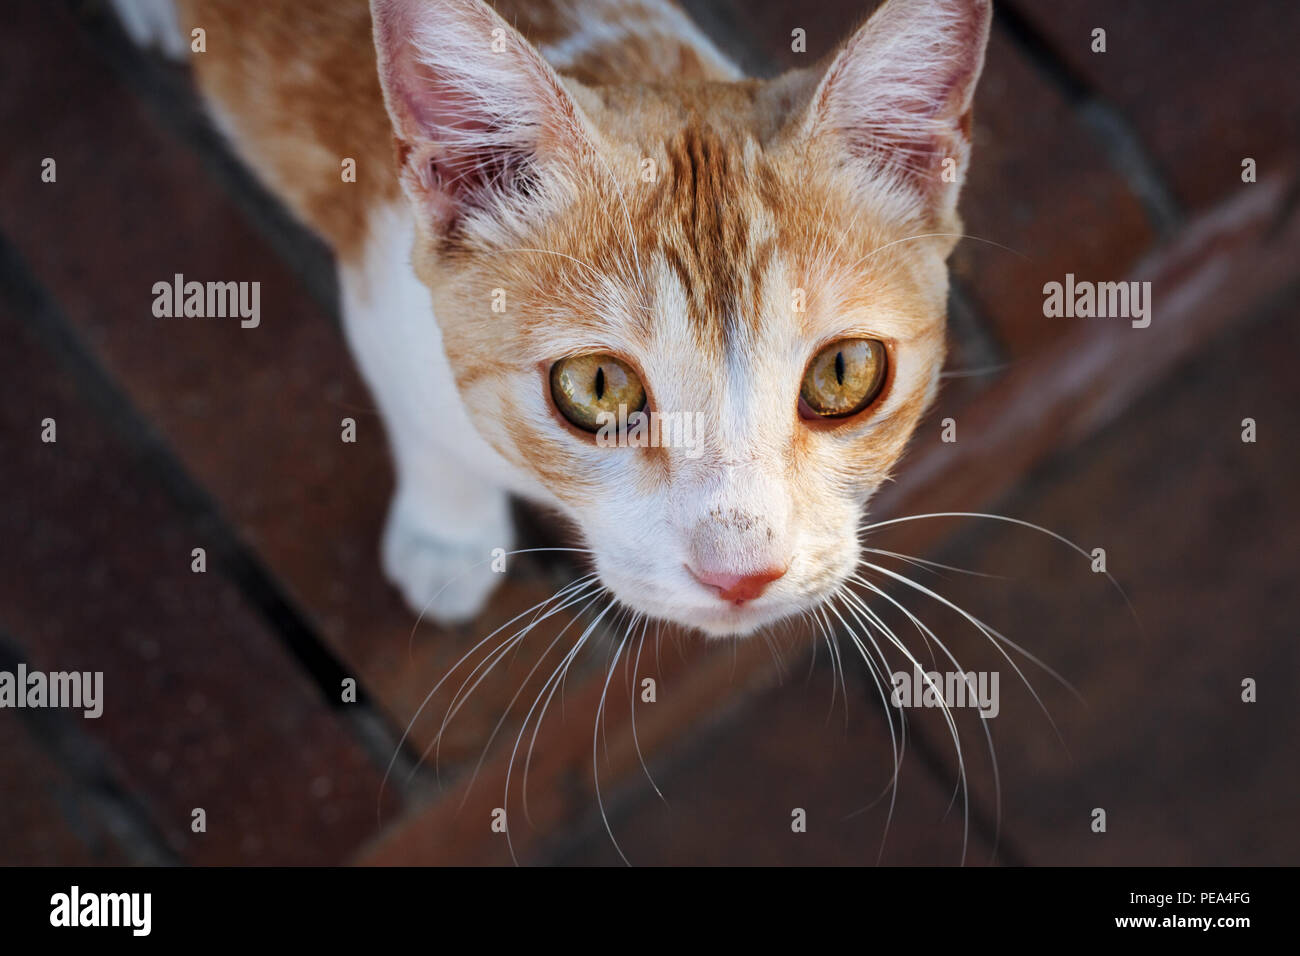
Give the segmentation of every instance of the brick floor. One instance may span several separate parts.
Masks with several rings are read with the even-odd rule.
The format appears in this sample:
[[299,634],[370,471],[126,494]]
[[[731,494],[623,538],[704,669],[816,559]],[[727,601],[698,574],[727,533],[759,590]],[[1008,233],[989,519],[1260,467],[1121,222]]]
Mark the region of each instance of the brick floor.
[[0,805],[5,809],[0,815],[0,845],[3,849],[3,863],[7,866],[37,866],[55,863],[70,865],[122,865],[127,859],[106,829],[77,780],[66,773],[41,747],[16,715],[7,712],[0,716]]
[[[0,318],[9,366],[0,388],[0,429],[6,454],[0,489],[8,505],[0,514],[0,536],[9,544],[0,555],[0,605],[5,608],[3,626],[34,669],[103,672],[104,712],[98,719],[83,719],[80,730],[107,751],[123,785],[140,795],[147,814],[172,849],[192,862],[331,862],[372,831],[379,773],[266,625],[217,568],[194,574],[191,550],[209,543],[204,530],[187,523],[170,507],[168,488],[118,436],[113,425],[29,329],[49,321],[12,290],[0,300]],[[191,811],[203,807],[209,819],[207,835],[190,832]],[[43,420],[54,419],[56,442],[42,443]]]
[[[1012,0],[1044,35],[1055,53],[1133,123],[1162,173],[1167,176],[1178,199],[1191,208],[1202,208],[1242,187],[1242,158],[1255,157],[1260,176],[1279,169],[1293,169],[1300,160],[1300,86],[1294,79],[1295,39],[1300,33],[1300,8],[1293,4],[1244,3],[1225,4],[1207,0],[1188,0],[1178,3],[1134,3],[1062,4],[1046,0]],[[1108,31],[1105,53],[1092,52],[1092,31],[1098,27]]]
[[[664,797],[661,802],[644,781],[629,783],[639,798],[631,809],[611,817],[610,825],[622,851],[634,865],[822,865],[905,864],[955,865],[962,860],[963,815],[960,801],[950,808],[952,789],[929,773],[923,758],[905,752],[892,821],[889,817],[893,753],[877,698],[863,694],[861,668],[848,661],[849,710],[846,718],[842,693],[832,701],[832,672],[823,648],[820,667],[809,677],[806,667],[788,674],[784,685],[763,694],[718,733],[707,728],[688,744],[668,775],[650,768]],[[609,865],[620,861],[601,821],[591,820],[591,832],[575,847],[556,853],[550,860],[571,865]],[[967,848],[967,862],[976,866],[992,859],[992,848],[976,827]],[[807,830],[793,830],[793,811],[804,810]]]
[[[1294,293],[1236,328],[1127,413],[1122,424],[1031,478],[1025,489],[996,509],[1056,530],[1089,548],[1105,546],[1110,569],[1129,592],[1144,629],[1138,632],[1125,607],[1068,548],[1019,528],[989,529],[945,551],[937,560],[985,572],[1016,575],[1014,581],[994,586],[955,579],[943,582],[957,600],[1041,655],[1077,686],[1088,704],[1082,709],[1041,674],[1034,677],[1050,710],[1059,716],[1068,751],[1032,715],[1033,703],[1018,693],[1014,707],[1024,720],[999,718],[1007,827],[1033,864],[1088,863],[1223,865],[1287,863],[1300,851],[1300,834],[1286,820],[1300,793],[1295,747],[1300,721],[1290,707],[1300,663],[1290,632],[1298,601],[1286,545],[1300,530],[1300,505],[1293,492],[1300,451],[1289,436],[1298,383],[1285,369],[1300,337]],[[1089,832],[1085,817],[1094,805],[1108,808],[1111,829],[1101,838]],[[1247,676],[1281,693],[1241,703],[1241,680]],[[1249,415],[1271,432],[1254,445],[1241,442],[1241,420]]]
[[[486,822],[509,772],[509,747],[545,672],[527,675],[547,632],[486,680],[442,736],[443,787],[402,788],[403,764],[374,821],[385,765],[429,689],[473,642],[552,592],[573,568],[525,560],[482,619],[454,633],[414,624],[377,570],[377,539],[392,480],[379,424],[334,323],[318,246],[274,218],[175,97],[186,76],[116,44],[99,3],[12,3],[0,46],[6,76],[0,121],[12,133],[0,161],[0,449],[0,537],[18,546],[0,550],[0,651],[47,666],[94,666],[127,695],[102,720],[36,724],[0,714],[0,862],[509,863],[510,856]],[[1007,673],[996,731],[1002,820],[977,717],[959,719],[971,788],[970,861],[1020,863],[1273,863],[1295,859],[1294,655],[1288,633],[1296,524],[1290,359],[1295,352],[1297,96],[1291,64],[1296,13],[1270,5],[1004,2],[977,100],[975,158],[963,205],[968,235],[954,256],[951,377],[878,513],[995,509],[1105,546],[1147,629],[1139,639],[1115,594],[1060,546],[1022,530],[967,522],[892,528],[882,545],[1014,578],[926,577],[1059,668],[1088,698],[1084,709],[1042,674],[1034,680],[1062,730],[1064,745]],[[759,642],[724,650],[685,640],[654,672],[664,680],[661,702],[638,713],[639,742],[672,807],[660,805],[642,776],[626,707],[611,707],[600,769],[611,825],[633,863],[873,863],[884,824],[883,805],[851,817],[888,780],[892,748],[872,688],[850,674],[850,719],[824,720],[830,680],[824,654],[805,684],[810,632],[788,644],[784,682]],[[538,739],[529,800],[535,825],[516,839],[523,862],[616,863],[592,790],[591,719],[604,677],[602,652],[580,666]],[[795,9],[774,0],[688,0],[703,26],[752,71],[768,75],[827,54],[873,4],[826,0]],[[953,864],[960,856],[960,807],[946,811],[958,776],[952,744],[934,713],[916,712],[884,862]],[[1165,321],[1141,339],[1042,317],[1042,284],[1070,273],[1100,281],[1155,273]],[[261,281],[262,328],[154,320],[151,284],[178,273]],[[932,609],[940,633],[967,666],[1006,667],[952,615]],[[445,692],[425,708],[399,758],[418,757],[433,740],[451,699]],[[341,675],[356,676],[370,696],[353,712],[324,700]],[[939,446],[938,421],[950,414],[979,445]],[[188,572],[189,548],[210,539],[215,562],[205,576]],[[1239,676],[1260,675],[1260,703],[1238,703]],[[1243,446],[1234,436],[1245,414],[1260,420],[1260,442]],[[1111,812],[1108,834],[1091,834],[1086,814],[1097,805]],[[209,809],[207,838],[189,832],[189,808]],[[362,426],[355,446],[336,439],[344,414]],[[58,418],[58,445],[34,438],[46,415]],[[1260,184],[1240,183],[1243,155],[1259,159]],[[558,530],[524,511],[531,535],[553,541]],[[1094,25],[1108,29],[1108,53],[1087,51]],[[58,183],[39,183],[40,161],[58,159]],[[809,811],[808,833],[789,830],[794,806]],[[790,49],[792,29],[807,30],[807,53]]]

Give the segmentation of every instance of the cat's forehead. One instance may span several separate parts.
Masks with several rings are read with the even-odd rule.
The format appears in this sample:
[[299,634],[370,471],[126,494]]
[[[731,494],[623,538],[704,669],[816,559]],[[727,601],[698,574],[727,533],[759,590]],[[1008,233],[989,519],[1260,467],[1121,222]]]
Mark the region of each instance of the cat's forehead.
[[[585,312],[598,325],[645,345],[688,345],[736,361],[741,350],[813,340],[839,330],[837,325],[873,313],[887,323],[892,313],[934,312],[930,303],[920,310],[906,301],[915,286],[906,246],[873,254],[896,237],[897,225],[848,194],[801,156],[767,148],[742,124],[719,125],[697,115],[663,130],[661,138],[646,147],[634,185],[612,196],[607,181],[597,176],[582,204],[572,210],[564,238],[576,255],[598,266],[602,279]],[[579,268],[552,261],[554,268]]]
[[678,365],[691,364],[683,351],[700,353],[698,363],[747,366],[774,353],[794,364],[805,362],[810,344],[855,330],[876,337],[911,335],[895,320],[904,315],[928,324],[943,321],[942,296],[916,303],[913,256],[920,246],[890,244],[909,228],[822,158],[755,130],[753,90],[727,83],[714,90],[628,90],[626,97],[654,97],[639,110],[635,142],[606,142],[598,160],[587,164],[569,203],[526,244],[535,250],[520,254],[516,285],[528,286],[532,301],[520,320],[530,360],[542,361],[553,355],[603,349],[626,355],[668,353]]
[[679,299],[699,336],[717,345],[737,339],[743,325],[762,312],[764,297],[777,264],[780,202],[769,168],[754,144],[741,133],[724,133],[705,123],[690,123],[673,132],[662,144],[664,167],[656,181],[644,188],[640,211],[647,228],[643,244],[648,261],[654,266],[657,298]]

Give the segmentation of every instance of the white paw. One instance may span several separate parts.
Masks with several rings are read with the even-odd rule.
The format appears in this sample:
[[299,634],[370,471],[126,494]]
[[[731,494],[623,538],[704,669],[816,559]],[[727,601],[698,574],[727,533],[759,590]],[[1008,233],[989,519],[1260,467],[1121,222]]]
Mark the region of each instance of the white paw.
[[399,496],[391,505],[382,540],[382,564],[386,576],[400,591],[414,613],[444,625],[464,622],[476,616],[505,574],[492,571],[494,549],[511,547],[512,531],[508,517],[488,522],[467,539],[462,535],[454,539],[435,526],[436,522]]

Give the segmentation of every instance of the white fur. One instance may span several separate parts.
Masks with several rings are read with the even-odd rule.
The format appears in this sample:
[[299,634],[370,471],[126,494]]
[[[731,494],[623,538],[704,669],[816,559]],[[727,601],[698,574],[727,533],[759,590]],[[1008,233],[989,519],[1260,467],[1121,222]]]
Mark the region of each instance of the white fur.
[[472,617],[498,582],[489,564],[494,548],[511,549],[513,537],[506,488],[525,494],[536,490],[514,473],[473,428],[456,388],[426,289],[415,276],[409,261],[415,228],[408,206],[377,210],[369,225],[372,239],[359,266],[340,270],[341,301],[347,339],[381,412],[395,460],[397,485],[381,545],[384,570],[413,609],[444,623]]
[[155,49],[171,59],[184,60],[188,53],[190,43],[179,27],[173,0],[110,0],[125,31],[136,44],[147,49]]
[[[831,131],[853,147],[858,156],[857,173],[864,186],[894,180],[893,198],[906,218],[913,218],[940,197],[939,211],[943,216],[952,213],[969,158],[969,144],[957,129],[958,121],[970,108],[982,67],[991,14],[989,0],[892,0],[880,8],[834,60],[818,88],[808,118],[807,132]],[[939,179],[936,158],[955,160],[955,180],[947,186]]]
[[[445,623],[474,616],[501,578],[490,569],[493,551],[512,548],[509,492],[560,510],[578,527],[604,585],[623,603],[652,617],[674,620],[714,634],[743,633],[821,603],[852,571],[859,556],[856,531],[862,508],[885,474],[852,474],[831,433],[809,439],[820,448],[797,480],[785,470],[795,431],[804,427],[794,413],[801,374],[819,345],[837,337],[866,336],[894,340],[897,386],[871,415],[879,423],[926,378],[931,392],[938,372],[923,360],[935,351],[907,342],[915,318],[837,309],[835,284],[858,276],[822,276],[823,308],[803,325],[789,321],[789,288],[800,281],[775,259],[763,281],[761,311],[749,332],[733,340],[720,368],[712,351],[696,347],[687,292],[666,262],[635,263],[649,278],[649,302],[630,302],[622,282],[575,272],[573,306],[605,319],[602,332],[580,338],[563,316],[539,325],[523,349],[537,366],[578,351],[610,351],[637,362],[662,414],[705,415],[703,450],[667,449],[669,480],[636,448],[600,448],[557,423],[539,374],[519,372],[504,384],[480,379],[464,397],[457,389],[427,288],[416,278],[410,262],[420,201],[439,184],[411,180],[432,168],[417,161],[403,184],[413,201],[371,211],[364,255],[339,270],[345,334],[380,411],[394,457],[397,483],[382,541],[383,568],[413,609]],[[541,123],[564,123],[585,148],[594,144],[552,68],[528,48],[495,55],[488,46],[500,19],[478,3],[373,0],[406,42],[379,52],[382,77],[388,55],[415,56],[452,91],[450,112],[411,89],[384,88],[391,115],[406,139],[432,150],[533,146]],[[883,16],[845,50],[815,98],[810,121],[843,134],[862,129],[907,128],[924,137],[944,131],[927,86],[945,60],[959,55],[952,28],[979,0],[892,0]],[[591,479],[594,493],[565,499],[493,449],[511,445],[503,424],[512,417],[528,419],[534,431],[564,450],[576,475]],[[465,233],[484,247],[520,246],[541,205],[556,204],[574,184],[559,161],[548,165],[549,185],[542,196],[504,202],[468,221]],[[632,0],[633,31],[686,38],[721,75],[740,76],[679,10],[663,0]],[[169,0],[113,0],[133,38],[184,55],[186,47]],[[777,566],[788,570],[759,597],[738,607],[721,600],[687,569],[751,573]],[[612,38],[619,28],[600,18],[546,52],[556,65]],[[655,317],[650,339],[630,332],[630,310],[649,306]],[[775,227],[757,217],[748,225],[755,243]],[[422,75],[401,63],[389,76]],[[487,123],[459,124],[466,110]],[[919,118],[900,107],[925,103]]]
[[[813,465],[797,478],[786,472],[787,455],[802,424],[794,413],[802,371],[822,342],[857,334],[896,342],[896,387],[871,415],[883,421],[922,383],[932,393],[938,370],[934,347],[908,341],[916,317],[850,313],[837,307],[835,284],[858,276],[824,277],[824,308],[804,325],[789,321],[789,288],[798,282],[775,260],[763,280],[763,320],[733,342],[720,369],[711,350],[695,347],[688,295],[666,262],[647,262],[655,320],[650,341],[635,333],[617,283],[576,280],[571,307],[605,319],[601,334],[580,333],[561,315],[537,326],[524,346],[528,361],[543,365],[574,352],[609,351],[637,362],[662,414],[705,415],[702,455],[669,448],[671,480],[666,480],[638,450],[600,448],[556,423],[542,380],[522,369],[504,382],[480,379],[460,396],[442,349],[427,290],[413,277],[407,258],[414,230],[408,213],[391,209],[371,225],[376,238],[362,268],[344,280],[348,335],[384,413],[397,461],[400,487],[385,537],[385,567],[415,608],[441,590],[457,569],[509,543],[503,487],[562,512],[577,526],[603,583],[623,604],[652,617],[674,620],[716,634],[743,633],[822,603],[855,567],[859,555],[856,531],[863,506],[885,473],[862,474],[837,454],[833,434],[815,435]],[[490,121],[469,132],[448,126],[437,99],[423,104],[403,85],[412,74],[400,71],[387,93],[390,109],[413,141],[442,148],[487,134],[497,141],[473,146],[520,144],[559,115],[579,140],[584,120],[570,105],[549,67],[523,49],[522,56],[495,56],[484,47],[493,20],[475,5],[439,4],[409,8],[395,0],[379,0],[398,17],[419,10],[408,26],[419,60],[439,81],[438,94]],[[897,3],[840,57],[812,110],[814,120],[839,132],[856,122],[915,124],[925,136],[938,128],[917,61],[954,55],[946,38],[961,0]],[[512,445],[505,422],[521,418],[563,451],[592,491],[563,498],[491,449]],[[740,606],[728,603],[694,577],[690,569],[745,574],[774,567],[788,570],[759,597]],[[466,230],[485,246],[521,244],[513,231],[530,227],[526,209],[496,207]],[[489,592],[494,580],[485,572],[440,593],[456,592],[456,606],[433,608],[435,616],[468,615]],[[609,38],[605,27],[593,28],[548,52],[562,59]],[[417,210],[430,184],[405,182]],[[924,104],[919,118],[900,111],[910,95]],[[562,164],[550,167],[551,186],[565,187]],[[919,26],[897,12],[904,5],[921,14]],[[770,232],[775,224],[753,221],[750,233]],[[873,86],[890,95],[863,105]],[[463,402],[476,411],[476,432]]]
[[555,43],[541,47],[540,52],[555,69],[563,71],[588,52],[615,44],[632,35],[671,38],[679,42],[685,41],[718,78],[734,81],[744,79],[744,73],[719,50],[707,36],[677,5],[666,0],[633,0],[612,10],[610,0],[579,0],[568,9],[573,31]]

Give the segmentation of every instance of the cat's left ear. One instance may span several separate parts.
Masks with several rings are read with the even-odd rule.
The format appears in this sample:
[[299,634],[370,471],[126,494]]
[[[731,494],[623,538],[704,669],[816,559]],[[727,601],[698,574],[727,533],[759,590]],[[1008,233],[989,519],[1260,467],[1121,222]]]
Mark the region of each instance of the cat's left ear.
[[888,0],[842,47],[822,77],[802,122],[804,136],[831,137],[835,148],[845,150],[862,171],[863,183],[878,186],[881,176],[909,192],[923,213],[941,220],[953,212],[969,158],[972,99],[983,65],[991,18],[991,0]]
[[546,166],[584,161],[592,149],[592,134],[584,115],[551,67],[522,35],[481,0],[371,0],[379,77],[398,144],[403,188],[420,210],[422,223],[443,234],[467,214],[501,210],[512,201],[533,195]]

